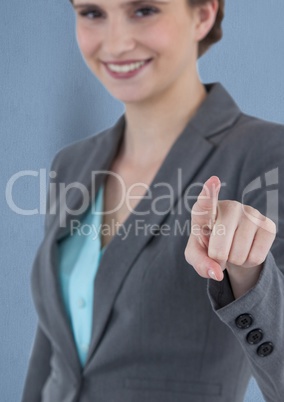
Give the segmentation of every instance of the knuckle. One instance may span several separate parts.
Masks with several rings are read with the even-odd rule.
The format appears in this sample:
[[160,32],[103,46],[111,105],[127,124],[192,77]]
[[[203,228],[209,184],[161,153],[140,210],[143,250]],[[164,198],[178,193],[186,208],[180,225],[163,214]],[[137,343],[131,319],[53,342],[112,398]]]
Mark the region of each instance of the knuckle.
[[228,253],[224,250],[213,249],[208,251],[208,256],[213,259],[215,260],[222,261],[227,261],[228,257]]
[[224,201],[219,201],[222,211],[223,214],[231,214],[233,215],[238,214],[239,216],[242,207],[242,203],[241,205],[238,201],[232,200],[222,200]]
[[275,238],[277,230],[277,227],[274,221],[273,222],[270,218],[266,218],[266,227],[265,229],[270,233],[275,236],[273,237]]
[[246,258],[245,258],[241,255],[233,255],[229,257],[229,262],[234,265],[241,266],[243,266],[245,264],[246,260]]
[[258,210],[253,207],[249,205],[243,205],[243,209],[246,214],[251,215],[256,218],[258,218],[263,215],[258,211]]
[[200,202],[196,201],[198,202],[195,202],[191,209],[191,215],[193,216],[195,216],[200,217],[198,216],[203,215],[207,213],[206,209],[203,204],[201,205],[200,206]]
[[234,211],[239,210],[241,205],[238,201],[234,200],[229,200],[225,201],[225,206],[226,208],[231,210]]
[[252,266],[257,266],[262,264],[265,259],[263,256],[263,254],[259,252],[251,252],[247,260],[247,263]]
[[196,209],[197,207],[199,211],[201,208],[202,210],[209,211],[212,209],[212,205],[210,199],[208,197],[199,195],[197,199],[196,205]]
[[229,204],[232,209],[238,209],[242,206],[241,205],[238,201],[234,200],[230,200],[232,201],[229,201]]

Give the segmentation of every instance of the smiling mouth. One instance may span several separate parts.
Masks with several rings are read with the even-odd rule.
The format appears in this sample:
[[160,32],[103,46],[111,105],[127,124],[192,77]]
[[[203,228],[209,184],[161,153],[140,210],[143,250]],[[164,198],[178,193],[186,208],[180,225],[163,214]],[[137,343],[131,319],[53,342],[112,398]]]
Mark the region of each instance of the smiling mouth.
[[126,63],[124,62],[123,64],[122,62],[118,63],[104,63],[108,69],[115,73],[125,73],[137,70],[152,60],[151,58],[149,59],[138,61],[130,61]]

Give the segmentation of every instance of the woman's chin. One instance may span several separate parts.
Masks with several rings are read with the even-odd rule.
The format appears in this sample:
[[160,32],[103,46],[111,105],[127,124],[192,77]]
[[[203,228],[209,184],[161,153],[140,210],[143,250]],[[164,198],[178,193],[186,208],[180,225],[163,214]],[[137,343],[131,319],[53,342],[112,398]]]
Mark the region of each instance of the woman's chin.
[[109,89],[110,94],[115,98],[120,101],[124,103],[138,103],[146,101],[149,96],[146,95],[144,90],[143,92],[145,93],[140,92],[137,90],[114,90],[112,91]]

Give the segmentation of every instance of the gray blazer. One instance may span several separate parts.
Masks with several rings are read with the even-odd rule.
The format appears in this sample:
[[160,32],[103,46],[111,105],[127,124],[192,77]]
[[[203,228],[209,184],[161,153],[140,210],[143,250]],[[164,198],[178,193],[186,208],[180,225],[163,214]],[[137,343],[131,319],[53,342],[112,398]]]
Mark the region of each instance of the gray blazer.
[[[81,369],[73,337],[65,312],[57,276],[57,242],[69,233],[72,220],[81,218],[84,214],[74,216],[67,214],[66,227],[62,227],[58,212],[48,211],[45,222],[45,235],[35,258],[31,276],[31,289],[38,317],[38,324],[21,402],[242,402],[251,374],[255,378],[267,402],[282,402],[284,393],[284,179],[284,126],[243,114],[221,83],[206,84],[208,96],[176,140],[150,186],[151,196],[142,198],[124,224],[131,231],[126,239],[119,231],[111,240],[101,260],[94,286],[93,322],[91,343],[85,368]],[[185,260],[184,252],[189,235],[190,221],[190,209],[203,184],[212,175],[217,175],[223,183],[219,198],[236,200],[252,206],[278,223],[277,237],[267,258],[257,285],[236,301],[233,296],[227,272],[222,283],[200,277]],[[57,173],[53,188],[59,189],[59,183],[79,182],[87,187],[92,201],[105,177],[102,173],[95,173],[96,189],[91,192],[92,171],[108,170],[115,155],[123,135],[126,118],[123,114],[113,127],[61,149],[55,157],[51,169]],[[70,209],[78,208],[82,203],[82,193],[78,190],[67,192],[67,204]],[[156,186],[161,182],[169,184],[173,189],[173,197],[161,197],[169,193],[165,185]],[[184,200],[185,190],[191,197],[186,208]],[[151,207],[154,199],[159,213],[154,213]],[[55,202],[54,207],[59,205],[58,190]],[[148,227],[154,230],[143,230]]]

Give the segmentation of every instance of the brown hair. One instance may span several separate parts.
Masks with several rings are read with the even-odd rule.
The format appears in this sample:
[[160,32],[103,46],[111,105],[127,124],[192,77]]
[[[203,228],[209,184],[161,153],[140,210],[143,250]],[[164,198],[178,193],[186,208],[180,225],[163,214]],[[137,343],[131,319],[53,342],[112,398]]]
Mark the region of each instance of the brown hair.
[[[225,0],[218,0],[219,4],[219,6],[214,25],[205,38],[200,41],[199,43],[198,54],[198,58],[199,58],[215,43],[219,41],[222,37],[223,33],[221,25],[224,15]],[[187,0],[190,6],[192,7],[204,4],[211,0]]]
[[[225,0],[218,0],[219,4],[219,6],[215,21],[215,22],[212,28],[204,39],[200,41],[198,49],[198,58],[199,58],[215,43],[219,41],[222,37],[223,33],[221,25],[224,15]],[[211,0],[187,0],[190,6],[192,7],[204,4]],[[72,3],[73,3],[73,0],[68,0]]]

